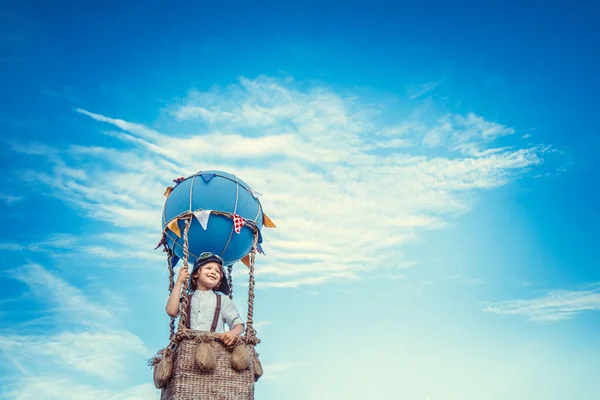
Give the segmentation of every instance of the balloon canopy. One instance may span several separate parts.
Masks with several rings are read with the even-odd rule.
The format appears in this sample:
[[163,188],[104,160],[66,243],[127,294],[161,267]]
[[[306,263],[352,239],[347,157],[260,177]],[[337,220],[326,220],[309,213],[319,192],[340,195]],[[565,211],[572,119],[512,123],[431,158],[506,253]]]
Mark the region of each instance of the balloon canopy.
[[201,253],[210,252],[220,255],[227,266],[242,259],[251,251],[255,237],[251,225],[255,225],[258,230],[258,251],[262,252],[260,246],[262,239],[260,231],[263,226],[275,227],[264,213],[259,199],[260,193],[253,191],[248,184],[233,174],[216,170],[200,171],[191,177],[175,179],[176,187],[169,187],[165,195],[167,199],[163,208],[162,223],[165,244],[177,258],[183,258],[185,221],[183,215],[193,213],[188,232],[188,261],[192,264]]

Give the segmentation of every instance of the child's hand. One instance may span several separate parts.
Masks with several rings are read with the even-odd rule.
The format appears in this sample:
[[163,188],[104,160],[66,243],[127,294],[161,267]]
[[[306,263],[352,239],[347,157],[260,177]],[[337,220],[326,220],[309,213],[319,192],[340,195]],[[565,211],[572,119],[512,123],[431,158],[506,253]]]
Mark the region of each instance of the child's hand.
[[219,337],[227,347],[234,345],[237,341],[237,339],[239,335],[235,332],[231,331],[226,331],[228,332],[220,333]]
[[188,269],[184,266],[182,266],[178,274],[177,279],[177,283],[179,283],[183,284],[189,277],[189,273]]

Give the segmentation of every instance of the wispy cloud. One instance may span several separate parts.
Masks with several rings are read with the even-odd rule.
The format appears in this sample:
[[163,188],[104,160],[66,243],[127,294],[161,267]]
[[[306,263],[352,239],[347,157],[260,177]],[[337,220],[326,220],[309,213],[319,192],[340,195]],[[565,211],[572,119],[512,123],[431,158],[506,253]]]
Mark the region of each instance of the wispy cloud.
[[72,87],[66,87],[58,89],[53,89],[43,88],[42,93],[47,96],[62,100],[65,100],[71,103],[84,103],[83,101],[77,98],[77,94],[76,90]]
[[305,363],[293,362],[275,362],[262,365],[265,373],[261,379],[276,381],[279,381],[289,377],[295,369],[302,367],[306,365]]
[[126,331],[98,332],[82,331],[84,332],[64,332],[53,335],[47,335],[36,336],[28,335],[0,336],[0,348],[6,352],[12,354],[12,358],[22,365],[28,365],[30,369],[40,371],[61,370],[81,372],[90,375],[99,377],[107,381],[120,381],[127,373],[127,358],[136,354],[140,359],[149,353],[139,338]]
[[[467,116],[455,115],[447,115],[439,119],[439,124],[435,127],[426,133],[423,139],[423,143],[430,147],[443,147],[452,152],[456,152],[468,156],[480,157],[497,153],[501,154],[512,153],[511,148],[496,148],[488,149],[487,147],[498,138],[515,134],[514,129],[495,122],[485,120],[484,118],[473,113],[469,113]],[[543,152],[543,148],[539,147],[536,151]]]
[[2,201],[9,205],[23,199],[24,198],[20,196],[16,196],[5,193],[0,193],[0,201]]
[[418,98],[435,89],[441,82],[427,82],[429,83],[415,85],[411,85],[407,87],[406,91],[408,98],[413,99]]
[[511,300],[489,303],[484,309],[484,311],[498,314],[507,315],[522,316],[532,321],[558,321],[572,318],[578,314],[587,311],[600,311],[600,284],[584,290],[567,290],[561,289],[549,291],[544,295],[536,298],[521,300]]
[[20,244],[12,242],[2,242],[4,243],[0,243],[0,250],[15,251],[21,251],[25,249],[26,247]]
[[14,279],[21,281],[29,287],[33,295],[44,299],[44,303],[48,308],[39,311],[51,313],[63,325],[69,323],[92,327],[96,329],[107,327],[115,320],[113,313],[106,307],[95,303],[89,300],[82,290],[70,284],[39,264],[30,263],[7,273]]
[[[471,113],[466,116],[415,113],[414,117],[399,124],[382,114],[385,107],[353,96],[341,95],[325,86],[306,87],[293,81],[260,77],[253,80],[242,78],[238,84],[191,92],[187,98],[166,108],[161,127],[185,122],[190,134],[162,132],[143,125],[81,109],[76,112],[119,131],[102,131],[122,141],[122,146],[110,147],[73,145],[65,149],[41,147],[33,153],[28,146],[14,147],[15,151],[52,156],[54,167],[47,173],[23,173],[22,177],[52,190],[56,196],[84,211],[89,218],[109,224],[105,235],[92,238],[79,250],[110,258],[118,258],[123,247],[111,246],[107,238],[117,229],[121,239],[135,234],[139,257],[148,256],[159,239],[159,225],[164,190],[174,177],[191,175],[201,169],[215,168],[235,173],[264,195],[261,199],[265,210],[277,223],[278,229],[265,232],[265,255],[259,259],[264,287],[296,287],[300,285],[317,285],[329,280],[361,279],[362,273],[376,267],[366,261],[375,253],[381,256],[376,265],[403,262],[399,248],[426,230],[448,228],[452,217],[470,210],[469,195],[504,185],[542,164],[546,148],[542,146],[518,147],[492,146],[498,139],[516,133],[513,129]],[[432,152],[441,147],[449,152],[446,157]]]
[[[91,299],[91,293],[76,287],[39,264],[27,264],[8,273],[13,279],[21,281],[29,288],[28,299],[21,304],[38,304],[36,313],[42,317],[28,320],[29,328],[37,322],[40,328],[23,330],[24,325],[4,326],[0,338],[0,349],[6,360],[14,366],[11,382],[3,387],[16,387],[14,391],[7,394],[12,399],[35,398],[41,394],[31,387],[47,388],[43,398],[88,398],[84,397],[68,397],[85,392],[98,394],[103,398],[136,398],[139,393],[152,394],[145,388],[141,392],[121,393],[105,391],[81,383],[96,379],[102,382],[123,383],[130,378],[128,374],[131,365],[139,362],[151,352],[138,337],[127,330],[116,314],[110,295],[101,292],[102,304]],[[80,380],[71,382],[76,391],[68,393],[68,387],[62,383],[82,375]],[[25,312],[34,312],[34,308],[29,305]],[[18,306],[14,312],[23,312]]]

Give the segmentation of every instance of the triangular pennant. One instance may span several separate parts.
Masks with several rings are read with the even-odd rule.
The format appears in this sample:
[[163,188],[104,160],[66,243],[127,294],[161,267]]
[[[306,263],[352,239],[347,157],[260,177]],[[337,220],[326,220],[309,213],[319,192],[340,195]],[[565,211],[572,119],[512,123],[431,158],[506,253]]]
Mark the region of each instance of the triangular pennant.
[[260,230],[261,229],[256,230],[258,231],[258,243],[262,243],[263,241],[262,234]]
[[205,231],[207,227],[209,216],[212,210],[197,210],[193,212],[193,213],[195,217],[201,225]]
[[239,215],[233,214],[232,217],[233,219],[235,232],[239,234],[241,231],[241,229],[246,223],[245,219]]
[[168,197],[173,190],[173,187],[169,187],[171,186],[167,187],[165,193],[164,191],[164,196],[167,197]]
[[257,251],[262,254],[264,255],[265,254],[259,242],[257,245]]
[[166,226],[172,231],[179,237],[181,237],[180,229],[179,228],[178,224],[178,220],[179,219],[175,218]]
[[249,268],[250,266],[250,259],[249,254],[245,256],[240,260],[240,261]]
[[216,175],[213,173],[201,173],[202,178],[207,182],[208,182]]
[[171,267],[174,268],[177,264],[179,260],[179,257],[175,255],[174,254],[171,258]]
[[264,213],[263,214],[263,224],[265,227],[272,228],[276,228],[276,226],[270,218]]
[[251,194],[257,199],[262,196],[262,193],[255,191],[252,189],[250,189]]

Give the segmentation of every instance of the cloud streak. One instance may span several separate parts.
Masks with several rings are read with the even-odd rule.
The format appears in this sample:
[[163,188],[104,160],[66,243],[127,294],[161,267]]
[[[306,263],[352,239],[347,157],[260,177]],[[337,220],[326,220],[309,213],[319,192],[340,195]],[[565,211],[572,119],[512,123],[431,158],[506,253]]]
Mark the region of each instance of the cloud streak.
[[5,193],[0,193],[0,201],[2,201],[6,203],[8,205],[10,205],[23,199],[24,198],[20,196],[16,196]]
[[535,298],[523,300],[508,300],[488,304],[484,309],[484,311],[497,314],[525,317],[527,320],[540,322],[559,321],[570,319],[579,314],[588,311],[600,311],[600,284],[595,287],[585,290],[568,290],[560,289],[550,291],[543,296]]

